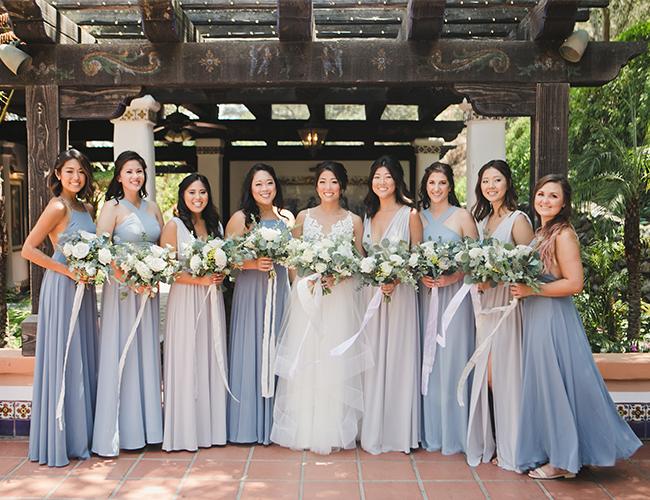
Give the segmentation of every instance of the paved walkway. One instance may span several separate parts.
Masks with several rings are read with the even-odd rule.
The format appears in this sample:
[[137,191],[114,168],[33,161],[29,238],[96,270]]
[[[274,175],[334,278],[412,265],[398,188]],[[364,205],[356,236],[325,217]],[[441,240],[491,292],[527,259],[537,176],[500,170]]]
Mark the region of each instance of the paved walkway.
[[28,443],[26,439],[0,438],[0,498],[41,499],[141,499],[170,500],[181,499],[212,500],[277,499],[298,500],[339,498],[343,500],[487,499],[496,500],[567,500],[650,499],[650,442],[633,457],[610,468],[584,468],[576,479],[541,482],[485,464],[475,468],[468,467],[462,455],[446,456],[419,450],[411,454],[391,453],[373,456],[359,450],[344,451],[325,457],[306,452],[295,452],[273,445],[267,447],[234,445],[204,449],[194,453],[186,452],[165,453],[157,445],[133,452],[123,452],[118,459],[93,458],[87,461],[74,461],[64,469],[39,466],[27,460]]

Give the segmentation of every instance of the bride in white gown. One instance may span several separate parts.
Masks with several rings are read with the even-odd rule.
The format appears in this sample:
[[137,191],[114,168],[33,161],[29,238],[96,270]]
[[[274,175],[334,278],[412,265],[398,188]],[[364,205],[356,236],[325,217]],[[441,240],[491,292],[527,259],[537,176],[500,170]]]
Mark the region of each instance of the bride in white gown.
[[[334,285],[332,276],[322,280],[323,286],[330,287],[332,293],[324,296],[319,311],[326,331],[322,339],[312,327],[308,332],[299,359],[299,367],[307,367],[291,376],[290,369],[295,360],[306,329],[308,320],[298,297],[298,279],[293,283],[291,304],[285,313],[277,348],[276,373],[279,377],[276,391],[271,440],[277,444],[297,450],[307,449],[322,455],[340,449],[355,448],[360,419],[363,415],[363,398],[361,372],[373,364],[370,351],[362,336],[341,356],[313,363],[327,356],[332,348],[347,340],[357,332],[361,323],[361,315],[354,297],[355,281],[349,279]],[[305,236],[311,240],[345,238],[353,241],[360,253],[363,228],[361,218],[340,207],[339,201],[347,183],[347,172],[341,163],[325,162],[318,165],[315,176],[315,189],[322,202],[319,206],[299,212],[293,232],[294,237]]]

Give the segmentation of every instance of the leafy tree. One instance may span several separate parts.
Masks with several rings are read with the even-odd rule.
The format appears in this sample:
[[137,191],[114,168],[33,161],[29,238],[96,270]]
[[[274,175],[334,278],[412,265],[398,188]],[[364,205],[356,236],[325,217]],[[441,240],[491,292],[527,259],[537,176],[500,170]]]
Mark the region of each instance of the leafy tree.
[[515,119],[509,119],[506,126],[506,160],[512,172],[513,181],[519,197],[518,202],[523,204],[528,202],[529,198],[529,189],[530,155],[530,117],[520,117]]

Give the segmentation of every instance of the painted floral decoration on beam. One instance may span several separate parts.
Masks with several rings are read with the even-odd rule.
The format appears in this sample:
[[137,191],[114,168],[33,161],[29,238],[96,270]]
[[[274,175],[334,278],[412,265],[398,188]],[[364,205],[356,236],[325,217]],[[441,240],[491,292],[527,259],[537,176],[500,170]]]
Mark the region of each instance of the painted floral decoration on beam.
[[222,61],[214,55],[211,50],[208,50],[205,55],[205,57],[200,59],[199,62],[210,74],[216,67],[218,67]]
[[371,60],[372,64],[377,66],[380,71],[384,71],[388,65],[390,65],[393,61],[392,59],[386,56],[384,49],[380,49],[377,56],[373,57]]

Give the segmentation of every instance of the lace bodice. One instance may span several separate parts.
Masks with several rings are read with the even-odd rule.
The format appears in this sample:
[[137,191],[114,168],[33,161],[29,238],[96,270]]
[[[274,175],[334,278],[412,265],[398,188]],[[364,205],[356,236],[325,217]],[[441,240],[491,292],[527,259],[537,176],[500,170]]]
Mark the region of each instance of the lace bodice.
[[331,226],[330,231],[327,235],[323,232],[323,226],[318,223],[315,219],[311,217],[310,211],[308,208],[303,227],[303,235],[310,240],[320,240],[327,236],[332,239],[340,239],[338,238],[352,239],[354,234],[354,228],[351,213],[349,211],[346,218],[337,222]]

